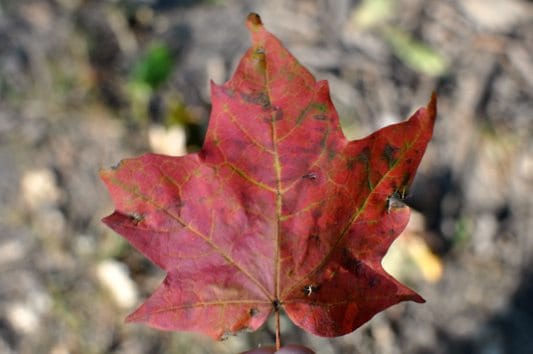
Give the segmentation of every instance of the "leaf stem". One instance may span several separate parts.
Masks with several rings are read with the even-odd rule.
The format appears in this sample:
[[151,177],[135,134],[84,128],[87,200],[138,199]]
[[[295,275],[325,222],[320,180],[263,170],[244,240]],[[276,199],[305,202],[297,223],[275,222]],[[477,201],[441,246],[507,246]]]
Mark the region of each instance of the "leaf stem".
[[280,324],[280,313],[279,309],[276,309],[275,314],[275,319],[276,323],[275,325],[276,329],[275,334],[276,332],[276,350],[279,350],[281,346]]

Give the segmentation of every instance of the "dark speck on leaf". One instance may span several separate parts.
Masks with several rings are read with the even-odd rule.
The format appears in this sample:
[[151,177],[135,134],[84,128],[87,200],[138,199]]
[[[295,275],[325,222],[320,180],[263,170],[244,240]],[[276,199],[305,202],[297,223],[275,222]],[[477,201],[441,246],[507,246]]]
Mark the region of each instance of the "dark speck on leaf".
[[330,161],[334,159],[337,153],[336,151],[332,150],[328,150],[328,160],[330,160]]
[[279,121],[283,119],[283,112],[281,108],[276,106],[277,107],[273,107],[274,111],[273,114],[272,119],[274,122]]
[[309,234],[308,239],[311,241],[316,242],[320,242],[320,238],[318,234],[315,232],[311,232],[313,233]]
[[137,213],[133,212],[135,213],[133,213],[129,215],[133,223],[136,225],[143,221],[145,217],[144,216],[144,215]]
[[270,108],[270,101],[267,94],[263,92],[262,92],[255,94],[251,94],[241,93],[241,96],[244,101],[248,103],[255,104],[262,106],[263,109],[267,109]]
[[116,170],[122,165],[123,161],[122,160],[117,163],[111,166],[111,168],[112,170]]
[[277,299],[273,301],[272,304],[274,308],[275,311],[279,311],[281,305],[279,299],[278,301]]
[[395,165],[397,161],[396,154],[399,150],[400,149],[389,144],[386,144],[383,152],[384,156],[388,163],[389,167],[390,168]]
[[308,296],[309,296],[313,295],[317,293],[320,287],[319,286],[310,284],[311,285],[307,285],[301,290]]
[[366,165],[368,165],[370,161],[370,158],[371,152],[369,147],[365,147],[357,156],[357,160],[361,162]]
[[378,285],[379,281],[380,280],[376,277],[371,277],[368,282],[368,286],[371,288],[373,288]]
[[234,97],[235,95],[235,91],[232,89],[226,86],[222,86],[223,90],[224,93],[229,97]]
[[301,177],[304,179],[308,179],[314,181],[318,179],[318,175],[314,172],[310,172],[305,175]]

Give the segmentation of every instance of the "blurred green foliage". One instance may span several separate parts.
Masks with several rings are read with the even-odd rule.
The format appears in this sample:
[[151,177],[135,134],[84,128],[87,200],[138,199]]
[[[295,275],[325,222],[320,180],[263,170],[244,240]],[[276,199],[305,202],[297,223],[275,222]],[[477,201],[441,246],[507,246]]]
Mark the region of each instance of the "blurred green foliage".
[[405,64],[414,70],[423,73],[434,76],[440,76],[446,73],[448,66],[444,57],[427,45],[415,39],[407,33],[397,28],[391,27],[386,27],[382,32],[385,38],[392,48],[395,55]]
[[353,22],[358,28],[365,29],[381,24],[385,21],[392,17],[394,8],[394,0],[363,0],[356,10],[353,14],[352,19]]
[[152,89],[156,89],[165,82],[169,78],[173,68],[174,62],[169,48],[163,43],[155,42],[148,49],[146,53],[135,66],[132,75],[132,81],[139,84],[144,84],[148,86]]
[[379,34],[390,46],[395,56],[407,66],[418,72],[434,76],[440,76],[446,73],[448,69],[448,64],[445,59],[440,53],[424,43],[414,38],[407,32],[396,26],[389,23],[396,10],[397,4],[396,0],[363,0],[359,6],[354,10],[351,20],[356,28],[363,31],[368,30],[375,29]]

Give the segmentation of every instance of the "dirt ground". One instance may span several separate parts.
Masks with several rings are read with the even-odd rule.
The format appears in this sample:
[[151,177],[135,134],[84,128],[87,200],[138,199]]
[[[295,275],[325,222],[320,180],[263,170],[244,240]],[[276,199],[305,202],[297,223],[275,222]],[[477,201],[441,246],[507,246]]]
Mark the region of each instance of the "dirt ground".
[[156,288],[165,275],[99,221],[112,211],[111,201],[98,176],[98,169],[147,151],[181,154],[200,148],[209,115],[208,79],[220,83],[227,80],[250,41],[243,21],[251,10],[260,14],[267,27],[320,79],[328,79],[347,136],[352,139],[404,118],[426,103],[433,89],[439,94],[439,116],[434,136],[406,202],[415,210],[411,225],[391,250],[387,268],[425,297],[426,304],[403,303],[383,312],[352,334],[332,339],[312,337],[282,318],[283,340],[306,345],[320,353],[441,354],[533,354],[533,36],[533,2],[524,0],[351,0],[249,1],[227,0],[196,1],[176,0],[0,0],[0,353],[55,353],[235,353],[273,342],[272,322],[259,331],[219,342],[191,333],[163,333],[141,325],[125,324],[122,319]]

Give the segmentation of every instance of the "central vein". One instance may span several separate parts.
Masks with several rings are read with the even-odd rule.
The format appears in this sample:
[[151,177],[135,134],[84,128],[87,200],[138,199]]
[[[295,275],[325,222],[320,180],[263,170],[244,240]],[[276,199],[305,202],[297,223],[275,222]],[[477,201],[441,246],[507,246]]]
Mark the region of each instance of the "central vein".
[[279,158],[277,139],[277,135],[276,122],[275,112],[273,112],[272,123],[272,137],[274,152],[274,168],[276,175],[276,183],[277,181],[276,190],[276,249],[275,258],[276,262],[275,279],[275,299],[279,301],[280,291],[280,279],[281,259],[280,255],[281,237],[281,217],[282,213],[281,174],[281,166]]

